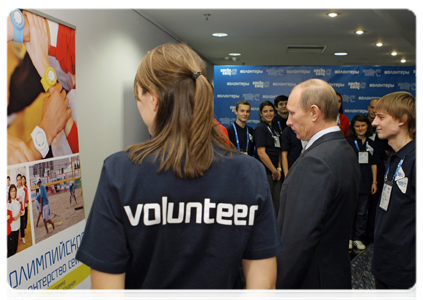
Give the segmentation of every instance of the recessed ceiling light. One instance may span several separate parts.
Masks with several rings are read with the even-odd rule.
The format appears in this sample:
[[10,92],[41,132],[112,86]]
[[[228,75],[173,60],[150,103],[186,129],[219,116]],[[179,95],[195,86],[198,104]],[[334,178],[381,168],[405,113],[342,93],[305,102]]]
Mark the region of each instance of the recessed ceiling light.
[[212,36],[217,37],[225,37],[229,35],[226,33],[213,33]]
[[357,30],[355,33],[359,35],[363,34],[365,32],[361,30]]
[[345,52],[336,52],[338,53],[334,53],[334,55],[339,56],[345,56],[348,54]]
[[375,45],[378,47],[384,46],[383,45],[383,43],[380,43],[380,42]]
[[238,53],[229,53],[230,56],[239,56],[242,54]]
[[396,56],[398,53],[394,51],[394,52],[391,53],[392,56]]
[[326,14],[330,17],[334,18],[334,17],[338,16],[338,13],[335,13],[334,12]]
[[407,60],[403,59],[402,58],[401,63],[405,63],[406,61]]

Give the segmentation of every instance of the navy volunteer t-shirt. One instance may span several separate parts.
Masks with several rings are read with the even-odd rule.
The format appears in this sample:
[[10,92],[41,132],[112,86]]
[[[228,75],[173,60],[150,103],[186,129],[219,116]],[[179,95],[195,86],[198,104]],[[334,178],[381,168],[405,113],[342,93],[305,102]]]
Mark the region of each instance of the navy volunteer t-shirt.
[[[275,147],[275,142],[276,130],[269,125],[263,123],[265,122],[260,122],[256,127],[254,131],[254,141],[256,149],[255,157],[260,161],[261,161],[257,152],[257,148],[261,147],[265,147],[266,154],[268,155],[274,167],[278,169],[279,161],[279,157],[281,148]],[[267,174],[272,174],[272,172],[265,166]],[[280,137],[276,137],[279,139],[280,141]]]
[[222,157],[217,156],[209,169],[199,179],[181,179],[176,177],[172,171],[157,173],[158,165],[149,158],[141,164],[134,164],[128,157],[128,153],[120,152],[107,158],[104,162],[100,180],[81,244],[77,253],[76,258],[93,269],[108,273],[126,273],[125,288],[132,289],[217,289],[233,288],[242,259],[262,259],[272,257],[281,251],[282,247],[264,168],[257,160],[246,155],[235,153],[231,159],[221,151]]
[[367,195],[371,194],[372,185],[373,181],[373,175],[371,167],[378,164],[380,159],[380,154],[376,145],[374,141],[369,138],[366,138],[366,143],[363,143],[361,139],[355,136],[350,136],[346,138],[346,139],[353,149],[356,154],[358,159],[359,152],[368,152],[368,159],[367,163],[360,163],[360,174],[361,174],[359,194]]

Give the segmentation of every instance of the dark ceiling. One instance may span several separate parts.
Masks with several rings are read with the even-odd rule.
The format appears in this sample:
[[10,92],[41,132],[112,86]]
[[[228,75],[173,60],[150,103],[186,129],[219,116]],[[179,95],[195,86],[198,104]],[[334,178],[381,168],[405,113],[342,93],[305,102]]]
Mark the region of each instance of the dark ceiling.
[[[213,9],[137,9],[136,11],[179,41],[185,42],[212,64],[217,65],[344,65],[416,66],[416,16],[411,10],[363,9],[316,10],[312,9],[239,9],[235,10]],[[211,35],[216,32],[226,32],[228,37],[216,38]],[[331,18],[326,14],[333,11],[339,13],[337,17]],[[347,56],[335,56],[334,52],[348,52]],[[235,58],[229,56],[233,51],[242,54]],[[364,30],[363,35],[356,35],[355,30]],[[383,47],[377,47],[376,42],[383,42]],[[396,56],[390,55],[393,51],[398,52]],[[406,63],[400,63],[401,59],[405,59]]]

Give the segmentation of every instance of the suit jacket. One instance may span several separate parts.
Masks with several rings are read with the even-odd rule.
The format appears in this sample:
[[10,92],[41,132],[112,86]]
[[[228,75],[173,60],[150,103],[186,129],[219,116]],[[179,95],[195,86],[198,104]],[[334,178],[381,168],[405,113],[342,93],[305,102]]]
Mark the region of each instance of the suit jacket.
[[348,244],[358,198],[360,175],[358,160],[353,150],[343,136],[341,131],[326,134],[314,142],[308,149],[303,152],[290,169],[281,189],[281,198],[278,219],[284,249],[277,257],[278,266],[277,288],[282,289],[351,289],[351,271]]

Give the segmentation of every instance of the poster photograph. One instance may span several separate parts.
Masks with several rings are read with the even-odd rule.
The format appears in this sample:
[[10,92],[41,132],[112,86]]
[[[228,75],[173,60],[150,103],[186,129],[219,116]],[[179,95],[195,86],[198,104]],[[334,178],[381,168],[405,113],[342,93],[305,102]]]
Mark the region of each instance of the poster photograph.
[[29,207],[29,187],[27,167],[22,166],[20,167],[12,168],[7,170],[7,231],[7,257],[12,256],[24,250],[29,248],[33,245],[31,221],[32,219],[31,213]]
[[[31,193],[32,205],[33,223],[35,243],[39,243],[46,239],[50,236],[58,233],[80,222],[85,218],[79,167],[79,155],[71,157],[43,162],[33,165],[29,168],[31,176]],[[46,212],[42,213],[40,199],[43,194],[49,203]],[[44,215],[50,216],[48,220],[43,219]]]
[[77,120],[76,113],[75,41],[75,30],[63,25],[48,20],[42,17],[27,11],[14,10],[8,17],[7,68],[8,91],[7,114],[7,165],[21,163],[79,153]]
[[45,16],[33,11],[14,9],[7,17],[7,211],[7,279],[11,289],[27,289],[32,290],[89,288],[89,268],[74,259],[83,235],[85,224],[85,218],[78,135],[76,106],[75,35],[76,29],[72,26]]

